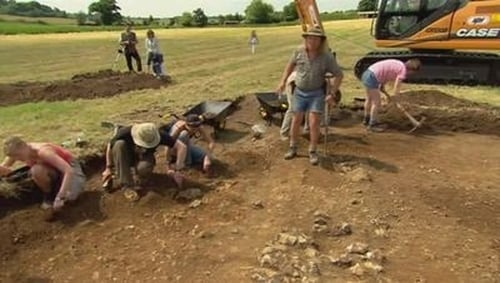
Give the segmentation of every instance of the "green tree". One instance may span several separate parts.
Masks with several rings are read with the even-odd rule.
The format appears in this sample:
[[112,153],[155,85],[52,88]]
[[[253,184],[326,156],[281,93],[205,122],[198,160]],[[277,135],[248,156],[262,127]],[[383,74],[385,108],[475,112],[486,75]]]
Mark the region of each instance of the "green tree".
[[219,25],[223,25],[226,19],[224,15],[220,15],[216,18],[218,18],[218,21]]
[[200,27],[203,27],[207,25],[208,23],[208,18],[205,14],[203,10],[200,8],[197,9],[192,12],[193,25]]
[[99,0],[89,5],[89,13],[91,14],[96,13],[100,13],[101,19],[102,24],[107,25],[111,25],[116,23],[120,23],[122,19],[122,15],[120,13],[121,8],[118,5],[116,0]]
[[191,27],[193,24],[193,18],[192,14],[188,12],[184,12],[180,18],[179,20],[181,25],[185,27]]
[[360,2],[358,4],[358,11],[374,11],[376,10],[377,0],[360,0]]
[[283,14],[285,21],[294,21],[298,19],[299,19],[299,17],[298,12],[294,1],[283,7]]
[[264,23],[271,23],[273,20],[273,16],[274,10],[273,6],[260,0],[254,0],[246,7],[245,12],[246,20],[250,23],[255,23],[259,24]]
[[84,25],[86,23],[87,19],[87,14],[81,11],[76,14],[76,20],[78,25]]

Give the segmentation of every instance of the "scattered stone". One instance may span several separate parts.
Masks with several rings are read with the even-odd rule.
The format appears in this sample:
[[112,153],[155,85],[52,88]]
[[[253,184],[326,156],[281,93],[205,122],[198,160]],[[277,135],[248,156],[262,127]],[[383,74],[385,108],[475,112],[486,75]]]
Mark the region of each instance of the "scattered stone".
[[353,274],[360,277],[364,275],[365,271],[363,267],[358,263],[356,264],[350,268],[350,270],[352,273]]
[[353,170],[347,174],[347,178],[353,183],[369,182],[371,181],[371,177],[369,173],[366,169],[360,167]]
[[264,254],[260,259],[260,266],[266,268],[271,268],[276,265],[276,260],[272,258],[269,254]]
[[347,254],[344,254],[340,256],[341,257],[331,259],[331,263],[339,267],[346,268],[350,267],[353,265],[353,261],[352,257]]
[[207,231],[202,231],[198,234],[198,238],[203,239],[207,239],[212,238],[216,235],[214,233]]
[[387,230],[381,227],[378,227],[380,228],[375,229],[375,234],[380,237],[387,237]]
[[310,258],[315,258],[317,257],[319,253],[316,249],[312,248],[306,248],[304,252],[305,255]]
[[379,273],[383,271],[383,267],[382,266],[369,261],[367,262],[365,262],[364,265],[365,268],[375,271],[377,273]]
[[[280,233],[278,236],[278,242],[281,244],[285,245],[292,246],[296,245],[299,239],[297,237],[287,233]],[[307,243],[307,240],[306,241]]]
[[382,264],[386,262],[387,259],[386,258],[382,253],[380,250],[377,249],[372,251],[367,252],[363,258],[363,259],[372,261],[378,264]]
[[100,277],[100,273],[98,271],[94,271],[96,272],[93,272],[92,276],[92,280],[97,281],[98,281]]
[[314,217],[317,218],[321,218],[326,220],[330,220],[331,218],[328,214],[322,211],[318,210],[317,209],[314,213]]
[[330,231],[330,235],[335,237],[342,236],[351,235],[352,233],[352,229],[350,224],[348,223],[342,223],[342,224],[335,227]]
[[239,234],[239,229],[237,228],[235,228],[231,230],[231,233],[234,234]]
[[357,205],[361,203],[361,201],[357,199],[354,199],[350,201],[351,205]]
[[189,207],[192,208],[196,208],[200,206],[201,206],[202,202],[200,199],[198,199],[194,200],[194,201],[190,203]]
[[258,273],[254,273],[253,275],[252,273],[251,279],[256,282],[261,283],[263,283],[267,281],[266,277],[265,277]]
[[325,234],[329,232],[328,226],[326,225],[318,224],[314,223],[312,228],[313,232],[318,234],[322,234],[325,233]]
[[319,266],[316,262],[312,261],[311,260],[308,264],[308,273],[314,276],[321,276],[321,272]]
[[91,225],[95,223],[95,221],[89,219],[85,219],[87,220],[84,220],[78,223],[77,226],[78,227],[85,227]]
[[252,203],[252,207],[255,209],[263,209],[264,207],[264,205],[262,201],[260,200],[258,200]]
[[369,246],[367,244],[358,242],[348,246],[346,249],[347,252],[353,254],[359,254],[363,255],[367,253],[368,251]]
[[287,246],[283,245],[271,245],[273,246],[268,246],[263,249],[261,253],[262,255],[267,254],[271,254],[277,252],[284,252],[288,250]]
[[203,195],[203,193],[201,189],[195,188],[191,188],[193,189],[188,189],[181,191],[177,194],[176,199],[188,201],[198,199],[202,197]]

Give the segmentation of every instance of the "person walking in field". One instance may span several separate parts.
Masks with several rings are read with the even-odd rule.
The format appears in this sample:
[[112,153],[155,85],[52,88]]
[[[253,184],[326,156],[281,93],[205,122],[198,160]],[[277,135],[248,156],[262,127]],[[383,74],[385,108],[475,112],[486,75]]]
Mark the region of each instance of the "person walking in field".
[[257,34],[255,30],[252,30],[251,35],[249,41],[249,45],[251,46],[251,50],[252,54],[255,54],[256,52],[256,48],[259,43],[259,40]]
[[167,76],[166,70],[164,66],[164,58],[160,48],[159,42],[153,30],[147,30],[147,36],[145,41],[145,45],[147,53],[147,66],[148,72],[152,71],[155,76],[159,78],[162,78]]
[[364,110],[364,119],[363,123],[367,128],[367,130],[374,132],[380,132],[384,130],[383,128],[379,126],[377,121],[378,111],[381,106],[381,91],[385,91],[385,83],[394,82],[394,96],[399,95],[402,85],[408,74],[410,74],[419,70],[421,66],[420,60],[416,59],[412,59],[405,62],[393,59],[388,59],[377,62],[370,66],[362,75],[361,80],[366,90],[366,96]]
[[75,201],[83,191],[86,181],[86,177],[78,160],[72,153],[60,146],[50,143],[28,143],[19,137],[10,137],[4,143],[4,154],[7,156],[5,160],[0,166],[0,176],[4,176],[12,172],[11,167],[18,161],[24,163],[29,166],[32,179],[38,188],[42,191],[44,198],[42,205],[42,209],[51,209],[56,213],[60,211],[67,202]]
[[138,42],[136,34],[132,30],[132,26],[127,24],[126,30],[121,34],[120,41],[120,45],[122,46],[126,60],[128,69],[131,73],[133,71],[132,58],[134,58],[136,62],[138,72],[142,72],[142,64],[140,56],[137,50],[137,46]]
[[[325,103],[333,104],[335,95],[341,84],[343,77],[343,73],[341,69],[337,64],[335,59],[326,47],[326,36],[320,28],[314,27],[303,34],[304,40],[304,46],[299,47],[292,55],[285,69],[281,80],[279,84],[277,92],[282,93],[286,86],[287,79],[294,70],[296,71],[295,84],[295,90],[293,96],[293,109],[294,115],[292,123],[290,141],[290,149],[285,155],[285,159],[289,160],[297,156],[297,145],[300,127],[304,119],[305,113],[309,112],[310,139],[309,150],[309,160],[312,165],[317,165],[319,162],[319,158],[316,152],[320,133],[320,119],[325,107]],[[325,85],[326,87],[325,77],[327,73],[331,73],[333,78],[333,82],[329,88],[329,93],[326,93]]]

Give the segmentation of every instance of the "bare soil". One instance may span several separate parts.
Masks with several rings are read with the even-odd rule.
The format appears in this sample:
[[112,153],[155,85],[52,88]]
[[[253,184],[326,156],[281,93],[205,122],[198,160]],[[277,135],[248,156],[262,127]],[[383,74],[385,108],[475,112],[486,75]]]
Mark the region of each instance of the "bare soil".
[[[55,222],[46,224],[38,205],[14,203],[0,205],[0,282],[499,282],[500,274],[500,139],[494,131],[499,121],[489,116],[473,125],[469,120],[449,120],[445,114],[462,109],[462,115],[469,115],[470,104],[438,95],[431,102],[413,94],[401,98],[408,99],[412,111],[426,111],[424,107],[439,107],[440,110],[427,111],[429,128],[420,135],[407,135],[404,116],[383,116],[394,125],[387,133],[369,134],[359,125],[359,113],[342,110],[337,113],[340,118],[330,130],[329,142],[326,155],[321,145],[321,166],[311,167],[306,156],[307,142],[301,141],[301,157],[291,161],[282,160],[288,143],[279,141],[277,127],[270,128],[261,140],[252,141],[251,128],[244,123],[261,123],[254,97],[248,98],[241,103],[241,109],[228,118],[226,130],[219,134],[216,152],[218,179],[206,179],[196,170],[189,172],[190,181],[186,189],[199,189],[201,204],[180,198],[171,181],[161,175],[164,168],[160,165],[150,191],[137,203],[128,203],[120,193],[103,194],[98,173],[90,177],[84,197]],[[345,249],[354,243],[366,244],[367,248],[349,253]],[[342,224],[349,224],[351,233],[335,233]],[[488,114],[491,108],[473,104],[480,111]],[[94,172],[99,171],[100,163],[94,160]],[[469,134],[461,131],[472,131],[489,135]],[[347,260],[335,260],[345,254]]]
[[75,75],[71,80],[50,82],[23,82],[11,84],[0,84],[0,106],[4,106],[15,105],[29,102],[70,100],[83,99],[93,99],[103,97],[108,97],[135,90],[148,89],[156,89],[166,86],[166,82],[147,74],[123,73],[110,70],[103,70],[95,73],[91,73]]

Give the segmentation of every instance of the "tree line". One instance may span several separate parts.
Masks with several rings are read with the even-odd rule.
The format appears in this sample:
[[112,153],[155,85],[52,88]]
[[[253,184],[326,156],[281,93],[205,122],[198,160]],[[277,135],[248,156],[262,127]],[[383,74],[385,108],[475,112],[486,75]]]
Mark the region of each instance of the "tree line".
[[33,17],[51,17],[66,18],[70,15],[68,13],[57,8],[53,8],[35,1],[25,2],[17,2],[14,0],[0,0],[0,14],[4,14],[20,16]]
[[[120,25],[126,23],[131,23],[136,25],[155,26],[165,26],[202,27],[209,25],[243,24],[266,24],[290,22],[298,21],[299,16],[293,1],[278,10],[264,0],[251,0],[243,14],[237,13],[233,14],[213,16],[209,17],[205,13],[200,7],[191,12],[187,11],[178,16],[165,19],[156,19],[152,16],[140,19],[133,19],[129,17],[124,17],[121,13],[121,9],[116,0],[98,0],[90,4],[87,12],[80,12],[76,14],[71,14],[64,11],[41,4],[35,1],[27,2],[17,2],[14,0],[0,0],[0,14],[7,14],[32,17],[66,17],[76,18],[78,25]],[[321,17],[325,20],[348,19],[357,17],[356,11],[338,11],[330,13],[322,13]],[[372,11],[376,9],[376,0],[360,0],[358,6],[358,11]]]

